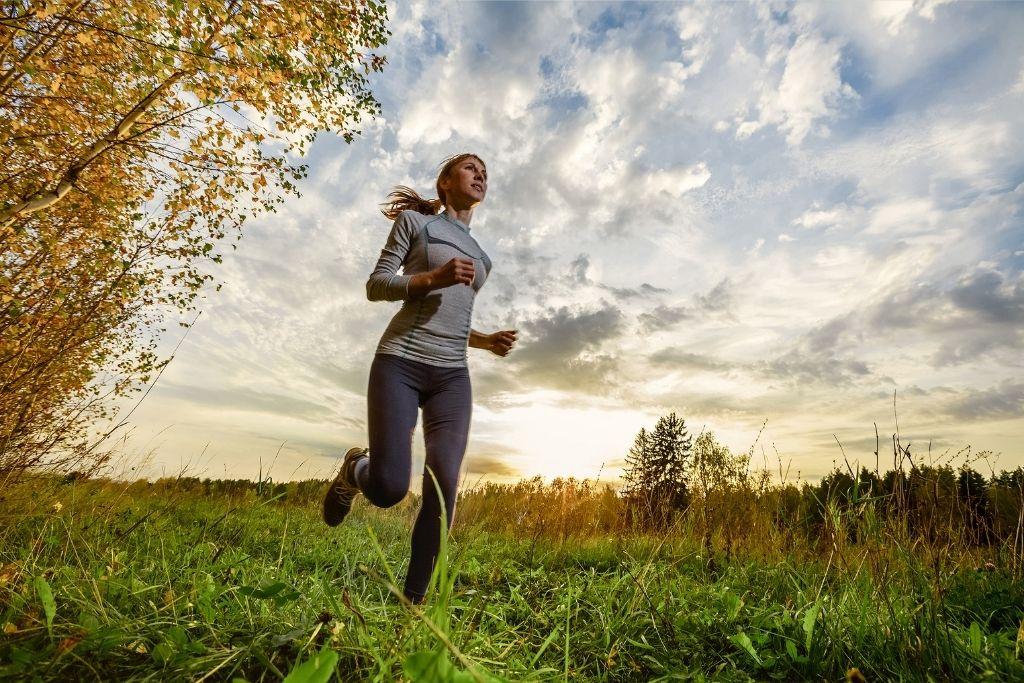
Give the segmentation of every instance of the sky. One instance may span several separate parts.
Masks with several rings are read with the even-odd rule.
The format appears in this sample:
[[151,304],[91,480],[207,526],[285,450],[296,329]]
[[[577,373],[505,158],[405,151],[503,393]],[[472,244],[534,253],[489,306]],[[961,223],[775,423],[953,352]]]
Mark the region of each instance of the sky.
[[[471,347],[468,358],[474,401],[463,483],[569,476],[616,481],[636,432],[674,411],[693,435],[710,430],[719,442],[787,481],[818,479],[844,460],[874,468],[877,426],[882,470],[891,465],[893,433],[925,462],[974,462],[984,473],[1024,465],[1024,4],[916,2],[878,3],[389,3],[388,65],[370,83],[384,111],[349,145],[332,133],[319,136],[307,154],[301,194],[250,225],[213,273],[222,287],[205,291],[193,329],[168,326],[160,348],[175,358],[131,415],[122,444],[136,475],[295,479],[332,477],[346,449],[366,444],[366,387],[375,346],[401,302],[369,302],[364,288],[392,224],[378,210],[394,185],[406,184],[431,197],[441,159],[466,150],[481,155],[489,170],[488,196],[472,215],[471,233],[489,255],[494,268],[475,301],[473,327],[483,332],[519,329],[519,344],[504,358]],[[423,463],[422,417],[413,436],[415,489]]]

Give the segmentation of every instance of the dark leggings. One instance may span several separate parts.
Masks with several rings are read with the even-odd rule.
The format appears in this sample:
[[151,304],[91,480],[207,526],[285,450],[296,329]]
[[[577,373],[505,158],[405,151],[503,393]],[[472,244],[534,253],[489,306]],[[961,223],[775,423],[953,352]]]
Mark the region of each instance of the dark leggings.
[[409,491],[411,472],[412,438],[420,407],[423,411],[424,435],[426,455],[422,489],[422,504],[412,532],[411,557],[405,581],[404,594],[411,599],[419,600],[425,595],[440,544],[440,505],[432,479],[425,469],[428,465],[436,477],[444,498],[449,529],[453,520],[459,471],[467,445],[472,409],[471,383],[467,367],[440,367],[384,353],[376,353],[371,365],[367,396],[368,405],[369,461],[358,484],[365,497],[377,507],[390,507],[401,501]]

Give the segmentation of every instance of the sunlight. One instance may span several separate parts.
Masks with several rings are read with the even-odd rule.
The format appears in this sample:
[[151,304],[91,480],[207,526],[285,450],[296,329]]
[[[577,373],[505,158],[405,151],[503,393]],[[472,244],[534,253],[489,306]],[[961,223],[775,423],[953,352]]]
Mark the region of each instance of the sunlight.
[[[498,433],[507,434],[510,441],[522,454],[509,456],[510,464],[521,471],[524,477],[540,476],[548,480],[558,477],[595,478],[600,474],[602,479],[617,474],[636,434],[642,426],[652,426],[656,418],[642,412],[630,409],[573,408],[562,405],[551,399],[560,394],[545,391],[531,393],[532,402],[509,407],[488,417],[488,427]],[[542,393],[547,400],[537,400]]]

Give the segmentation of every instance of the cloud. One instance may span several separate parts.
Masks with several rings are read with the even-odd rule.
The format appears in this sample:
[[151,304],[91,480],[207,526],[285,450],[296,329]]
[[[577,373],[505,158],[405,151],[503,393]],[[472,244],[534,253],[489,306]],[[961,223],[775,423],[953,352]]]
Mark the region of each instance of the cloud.
[[521,379],[538,385],[569,390],[591,390],[599,388],[609,383],[616,370],[615,356],[599,352],[602,346],[612,341],[625,331],[624,316],[618,308],[606,303],[600,308],[589,310],[574,309],[564,306],[523,322],[520,327],[523,332],[521,347],[514,358]]
[[935,11],[937,7],[953,1],[951,0],[890,0],[892,1],[871,3],[868,7],[870,16],[884,26],[891,35],[898,35],[909,17],[916,15],[932,22],[935,18]]
[[842,202],[826,208],[819,202],[815,202],[806,211],[792,221],[792,225],[805,230],[814,230],[823,229],[824,233],[843,229],[854,230],[863,223],[865,211],[863,207]]
[[787,380],[794,385],[814,383],[832,386],[849,386],[870,373],[870,367],[864,362],[856,359],[840,358],[828,353],[814,353],[799,349],[792,349],[772,359],[751,364],[753,369],[768,377]]
[[1019,274],[1013,279],[1003,272],[980,268],[962,271],[952,285],[921,283],[889,292],[866,313],[866,324],[884,334],[909,333],[938,342],[938,347],[930,359],[934,368],[978,361],[983,355],[1005,349],[1018,352],[1024,347],[1024,279]]
[[840,74],[841,44],[839,40],[827,40],[813,34],[800,34],[786,55],[785,67],[776,89],[766,84],[758,104],[759,116],[757,120],[741,122],[736,132],[737,139],[747,138],[765,125],[776,125],[785,135],[789,145],[799,145],[812,130],[820,135],[827,135],[829,131],[822,121],[830,117],[847,101],[857,99],[857,92],[848,84],[843,82]]
[[678,322],[692,318],[695,314],[693,309],[685,305],[675,306],[660,304],[650,311],[639,314],[638,321],[642,330],[646,333],[650,333],[671,328]]
[[983,389],[967,389],[944,405],[944,410],[951,418],[967,421],[1007,420],[1024,417],[1024,382],[1006,379],[996,386]]
[[679,304],[659,304],[652,309],[638,314],[637,321],[641,331],[648,334],[662,330],[670,329],[683,320],[689,320],[716,315],[723,315],[728,317],[735,298],[735,284],[727,277],[718,282],[704,294],[698,293],[692,296],[693,305]]
[[473,452],[467,454],[464,460],[464,465],[467,475],[495,475],[505,477],[514,477],[520,475],[519,471],[509,463],[506,455],[501,453]]
[[727,310],[732,303],[734,295],[733,290],[733,284],[729,278],[725,277],[714,286],[707,294],[698,296],[697,301],[702,309],[709,312],[722,312]]

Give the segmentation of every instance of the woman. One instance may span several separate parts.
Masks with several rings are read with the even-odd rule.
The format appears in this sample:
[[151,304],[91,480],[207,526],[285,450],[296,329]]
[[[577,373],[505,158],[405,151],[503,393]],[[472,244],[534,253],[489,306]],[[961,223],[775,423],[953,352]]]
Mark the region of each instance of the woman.
[[369,448],[350,448],[323,502],[323,518],[329,526],[339,525],[350,510],[355,495],[362,492],[376,507],[392,507],[406,496],[410,484],[412,435],[420,407],[423,411],[426,458],[422,489],[422,505],[413,529],[411,557],[403,592],[414,604],[423,602],[439,548],[441,506],[427,467],[434,473],[442,492],[449,529],[453,519],[459,470],[467,444],[472,406],[467,350],[470,345],[505,357],[516,342],[517,331],[509,329],[485,335],[470,328],[474,298],[491,271],[491,261],[469,233],[473,210],[487,195],[487,170],[480,157],[461,153],[444,161],[436,182],[437,200],[426,200],[404,185],[395,188],[381,212],[394,222],[377,264],[366,284],[368,300],[404,301],[380,338],[371,366],[367,393]]

